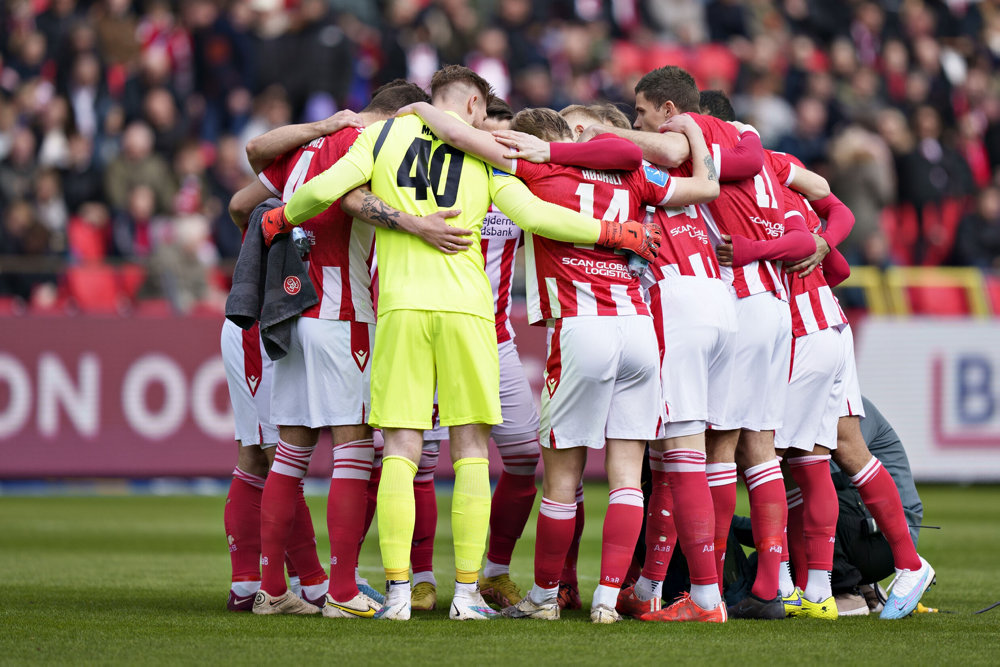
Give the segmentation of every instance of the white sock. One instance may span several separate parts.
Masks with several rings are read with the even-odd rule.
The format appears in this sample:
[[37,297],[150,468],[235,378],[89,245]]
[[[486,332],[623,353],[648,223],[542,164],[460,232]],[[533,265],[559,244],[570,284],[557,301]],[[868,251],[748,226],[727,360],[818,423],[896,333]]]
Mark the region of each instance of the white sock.
[[807,586],[804,593],[804,597],[811,602],[819,603],[828,598],[832,595],[831,584],[831,572],[824,570],[809,569],[808,574]]
[[782,561],[779,571],[779,592],[782,597],[786,597],[792,594],[795,589],[794,583],[791,576],[790,565],[789,561]]
[[707,610],[715,609],[721,601],[721,595],[717,584],[701,585],[692,584],[690,592],[691,599],[701,608]]
[[592,602],[592,608],[602,604],[613,609],[616,607],[619,592],[620,588],[600,584],[595,591]]
[[389,581],[386,594],[386,604],[397,603],[402,600],[409,601],[411,593],[409,580],[403,581]]
[[528,595],[530,596],[531,601],[537,604],[541,604],[551,600],[558,596],[559,587],[545,588],[540,587],[536,584],[534,584]]
[[368,580],[360,575],[359,568],[355,567],[355,579],[356,585],[366,585],[371,586]]
[[478,582],[468,583],[462,583],[455,581],[455,596],[461,595],[467,597],[474,597],[478,592]]
[[300,577],[295,576],[289,578],[288,589],[292,591],[295,596],[301,597],[301,590]]
[[260,589],[261,581],[240,581],[231,583],[231,589],[238,597],[246,597],[255,594]]
[[421,583],[430,583],[436,587],[436,579],[432,571],[426,571],[422,572],[413,572],[413,581],[414,585]]
[[654,597],[661,597],[663,581],[654,581],[641,575],[634,585],[634,591],[637,598],[643,602],[651,600]]
[[483,571],[483,577],[488,578],[498,576],[504,574],[509,574],[509,564],[501,564],[495,563],[488,559],[487,558]]
[[321,583],[305,586],[301,586],[301,590],[300,597],[304,596],[310,600],[315,600],[324,597],[329,587],[328,580]]

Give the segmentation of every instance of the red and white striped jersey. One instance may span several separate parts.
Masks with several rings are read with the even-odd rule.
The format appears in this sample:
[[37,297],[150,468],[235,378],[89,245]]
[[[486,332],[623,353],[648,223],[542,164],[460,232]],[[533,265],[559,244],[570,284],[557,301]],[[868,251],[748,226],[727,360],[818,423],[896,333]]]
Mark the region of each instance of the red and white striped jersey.
[[657,207],[654,220],[662,229],[662,241],[655,260],[650,263],[650,270],[643,276],[647,280],[658,281],[671,276],[697,276],[720,279],[720,268],[713,244],[709,238],[707,227],[699,206],[688,205],[681,207]]
[[[709,240],[713,246],[721,241],[721,234],[738,235],[754,240],[766,240],[779,237],[784,233],[783,203],[773,169],[765,158],[764,166],[754,178],[742,181],[722,183],[719,197],[712,202],[700,206],[709,234]],[[763,260],[751,262],[741,267],[720,267],[722,279],[733,287],[738,297],[742,298],[769,290],[781,299],[785,297],[777,262]],[[735,148],[739,142],[740,135],[734,126],[713,117],[691,113],[703,133],[718,170],[721,159],[721,148]],[[678,167],[685,177],[692,174],[690,161]]]
[[[325,211],[300,225],[310,240],[311,250],[305,258],[310,278],[320,298],[319,303],[303,312],[302,316],[324,319],[375,323],[370,269],[374,254],[374,228],[368,224],[356,221],[342,211],[338,201]],[[358,128],[346,128],[333,134],[321,137],[279,157],[260,173],[259,179],[271,192],[286,202],[301,185],[330,167],[346,153],[360,134]]]
[[[804,278],[795,273],[782,271],[783,278],[789,297],[793,333],[793,337],[800,337],[825,329],[846,325],[848,321],[825,279],[820,266]],[[806,199],[786,186],[781,186],[785,194],[786,215],[798,215],[802,216],[809,231],[817,234],[823,230],[821,221]]]
[[493,291],[497,342],[500,343],[512,340],[515,334],[509,318],[512,302],[514,262],[517,249],[523,241],[522,230],[492,204],[485,217],[481,233],[481,244],[485,270]]
[[[547,320],[586,315],[601,316],[650,315],[639,281],[630,275],[625,256],[607,247],[595,245],[575,245],[527,233],[526,246],[528,313],[530,324],[544,324]],[[536,196],[578,211],[585,215],[610,220],[642,219],[645,205],[660,205],[670,199],[674,188],[668,173],[647,163],[641,169],[630,172],[600,171],[549,164],[535,164],[519,160],[514,163],[515,176],[521,177]]]

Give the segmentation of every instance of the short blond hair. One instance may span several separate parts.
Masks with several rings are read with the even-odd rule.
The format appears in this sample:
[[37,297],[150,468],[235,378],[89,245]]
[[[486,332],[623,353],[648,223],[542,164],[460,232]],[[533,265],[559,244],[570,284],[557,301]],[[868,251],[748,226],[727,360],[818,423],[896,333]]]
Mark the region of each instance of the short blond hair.
[[631,129],[632,126],[626,114],[614,104],[609,102],[591,104],[588,108],[598,116],[603,124],[610,125],[622,129]]
[[513,118],[511,129],[533,135],[545,141],[562,141],[572,136],[572,131],[564,118],[553,110],[546,108],[529,108],[518,112]]

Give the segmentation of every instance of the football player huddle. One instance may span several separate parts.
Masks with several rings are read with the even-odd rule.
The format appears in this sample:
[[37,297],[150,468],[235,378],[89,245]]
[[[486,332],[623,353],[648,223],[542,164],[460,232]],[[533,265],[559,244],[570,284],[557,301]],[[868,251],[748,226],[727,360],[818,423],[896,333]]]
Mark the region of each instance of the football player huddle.
[[[257,613],[402,620],[438,605],[432,561],[437,512],[433,479],[442,440],[447,439],[455,473],[451,512],[456,584],[448,615],[455,620],[507,618],[559,619],[561,609],[581,608],[576,563],[584,520],[582,477],[589,449],[603,449],[610,494],[603,528],[600,577],[589,611],[593,623],[613,623],[625,616],[648,621],[726,622],[728,618],[839,617],[830,582],[839,501],[830,474],[831,457],[850,477],[892,548],[897,575],[881,617],[906,617],[934,579],[934,570],[915,550],[895,484],[864,444],[859,425],[863,412],[850,327],[831,289],[851,272],[837,248],[855,219],[820,177],[791,156],[764,150],[754,128],[738,123],[724,94],[699,90],[690,74],[673,65],[650,71],[636,85],[635,123],[611,104],[513,111],[480,76],[463,66],[446,66],[433,76],[430,93],[401,79],[382,86],[360,112],[343,111],[321,122],[279,128],[251,141],[246,152],[260,179],[234,195],[229,211],[238,225],[266,245],[297,228],[305,231],[305,264],[319,301],[293,320],[288,354],[271,362],[256,332],[225,323],[221,337],[240,447],[224,515],[233,568],[229,608]],[[722,599],[722,570],[740,475],[748,488],[758,567],[751,591],[732,605]],[[529,322],[547,329],[548,350],[538,415],[510,322],[515,256],[524,245]],[[320,562],[302,484],[322,429],[333,436],[333,467],[326,512],[331,554],[329,576]],[[535,503],[538,458],[545,462],[536,532],[533,585],[525,595],[510,577],[510,559]],[[358,552],[375,514],[386,583],[383,595],[358,574]],[[662,586],[676,544],[687,558],[691,590],[662,607]],[[488,471],[488,442],[493,439],[504,467],[492,496]],[[641,571],[628,576],[638,540],[647,545]],[[640,488],[645,456],[653,478],[646,498]],[[283,202],[264,211],[254,209],[271,197]]]

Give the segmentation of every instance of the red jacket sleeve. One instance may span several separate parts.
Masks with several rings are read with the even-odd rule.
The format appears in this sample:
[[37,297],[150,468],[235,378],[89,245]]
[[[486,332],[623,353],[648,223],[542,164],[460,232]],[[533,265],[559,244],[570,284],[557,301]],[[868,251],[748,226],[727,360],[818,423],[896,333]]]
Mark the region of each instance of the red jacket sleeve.
[[743,266],[753,261],[761,259],[795,261],[803,259],[815,252],[816,246],[814,239],[807,230],[800,214],[788,216],[785,220],[785,232],[779,239],[755,241],[736,235],[732,236],[734,266]]
[[754,131],[745,131],[741,135],[738,145],[732,149],[724,148],[720,149],[719,177],[721,182],[728,182],[739,181],[754,177],[762,169],[764,161],[764,153],[760,138]]
[[629,140],[610,133],[595,136],[591,141],[581,143],[561,142],[550,143],[550,161],[555,164],[574,166],[600,170],[636,170],[642,165],[642,149]]
[[829,254],[823,259],[822,268],[825,280],[830,287],[835,287],[844,281],[851,273],[850,267],[846,259],[835,247],[831,246]]
[[835,195],[831,194],[824,198],[810,203],[815,211],[827,221],[826,229],[820,234],[832,248],[838,245],[850,234],[855,222],[855,217],[848,207],[843,204]]

